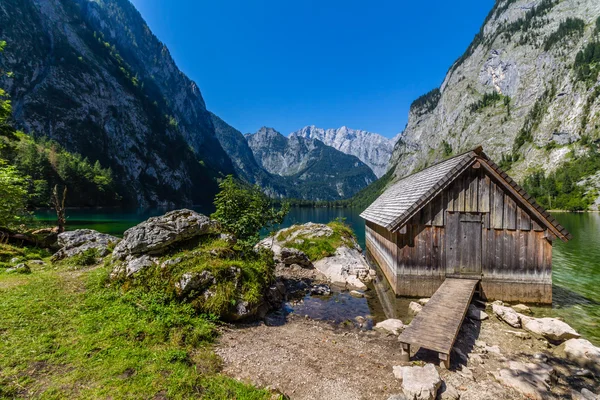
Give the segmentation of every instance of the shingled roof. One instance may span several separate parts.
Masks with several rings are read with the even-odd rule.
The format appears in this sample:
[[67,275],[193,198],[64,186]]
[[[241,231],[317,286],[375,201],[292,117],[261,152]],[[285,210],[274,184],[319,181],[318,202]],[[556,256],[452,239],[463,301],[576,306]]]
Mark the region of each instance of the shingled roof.
[[571,239],[570,233],[563,227],[529,195],[503,171],[487,157],[480,146],[473,150],[456,156],[436,164],[421,171],[410,175],[393,184],[366,209],[359,215],[364,219],[381,226],[390,231],[394,231],[400,228],[425,205],[444,189],[458,176],[477,161],[483,162],[489,171],[497,175],[507,188],[511,188],[514,193],[534,214],[538,214],[539,220],[564,241]]

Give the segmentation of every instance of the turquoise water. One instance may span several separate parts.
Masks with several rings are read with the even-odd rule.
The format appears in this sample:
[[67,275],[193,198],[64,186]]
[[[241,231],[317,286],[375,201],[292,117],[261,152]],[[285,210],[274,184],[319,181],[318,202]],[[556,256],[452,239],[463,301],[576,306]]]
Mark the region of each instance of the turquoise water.
[[[553,307],[534,308],[535,316],[560,316],[590,340],[600,346],[600,213],[555,213],[555,218],[572,233],[574,239],[566,243],[556,240],[553,251]],[[167,210],[135,211],[125,212],[121,210],[102,209],[98,210],[68,210],[67,229],[89,228],[119,236],[127,229],[151,216],[163,214]],[[315,208],[293,208],[286,218],[282,227],[308,222],[326,223],[337,218],[343,218],[356,232],[360,244],[364,249],[365,237],[364,222],[359,216],[359,211],[351,209]],[[35,213],[39,219],[53,221],[55,217],[51,211]],[[406,303],[405,299],[397,299],[395,303],[402,305]],[[389,302],[389,299],[384,301],[380,293],[381,303]],[[373,309],[377,305],[369,304],[369,308]]]

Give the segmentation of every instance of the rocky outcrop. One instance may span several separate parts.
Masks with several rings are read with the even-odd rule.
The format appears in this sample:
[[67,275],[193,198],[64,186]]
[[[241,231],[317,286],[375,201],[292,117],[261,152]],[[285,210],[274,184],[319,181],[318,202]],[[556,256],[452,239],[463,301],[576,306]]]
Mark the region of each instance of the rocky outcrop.
[[[515,151],[519,158],[513,165],[511,175],[519,180],[529,171],[539,168],[546,171],[554,170],[568,159],[572,148],[577,155],[584,145],[580,139],[586,135],[593,135],[600,110],[600,103],[590,86],[598,86],[598,77],[594,75],[589,83],[579,80],[574,61],[578,53],[597,38],[595,31],[596,20],[600,14],[600,3],[595,0],[581,0],[575,8],[571,2],[557,1],[501,0],[495,2],[479,32],[465,52],[449,69],[440,87],[417,100],[410,107],[407,126],[395,146],[390,164],[399,178],[445,157],[482,145],[487,153],[498,162]],[[584,30],[561,36],[559,27],[567,18],[580,19]],[[548,40],[552,35],[561,39],[551,44]]]
[[216,232],[217,223],[206,216],[190,210],[184,209],[170,212],[162,216],[152,217],[145,221],[125,231],[123,239],[115,248],[113,254],[114,259],[119,260],[123,259],[126,255],[148,254],[153,255],[163,253],[167,248],[175,243],[184,241],[194,237]]
[[432,400],[436,398],[438,391],[442,385],[442,381],[436,369],[433,364],[427,364],[423,367],[417,366],[394,366],[393,371],[396,378],[402,381],[402,391],[407,398],[413,400]]
[[58,245],[61,249],[52,256],[52,261],[57,261],[83,253],[93,248],[99,257],[104,257],[111,253],[111,246],[115,246],[120,240],[119,238],[106,234],[101,233],[90,229],[78,229],[78,230],[62,232],[58,236]]
[[322,258],[314,263],[314,267],[326,276],[330,282],[340,285],[344,285],[351,288],[366,289],[367,287],[363,281],[368,281],[370,268],[361,252],[357,249],[343,246],[338,248],[333,256]]
[[594,369],[596,372],[600,373],[600,348],[595,346],[587,340],[583,339],[577,339],[573,338],[568,340],[564,344],[564,350],[567,358],[582,367]]
[[262,127],[258,132],[245,136],[258,164],[271,174],[278,175],[286,178],[300,198],[315,200],[334,200],[350,197],[369,184],[375,181],[376,177],[368,166],[354,156],[343,153],[317,140],[294,136],[288,138],[271,128]]
[[172,211],[162,216],[153,217],[127,230],[124,234],[123,240],[115,247],[112,260],[116,262],[113,272],[113,277],[125,273],[126,276],[130,276],[145,268],[155,264],[159,261],[155,256],[165,253],[169,249],[178,244],[199,236],[217,233],[218,223],[206,216],[190,210],[184,209]]
[[257,244],[255,248],[265,248],[273,251],[276,262],[288,269],[294,266],[306,268],[314,268],[331,283],[353,289],[367,289],[365,283],[371,279],[371,269],[361,252],[360,247],[353,236],[343,233],[343,240],[336,250],[334,254],[315,261],[309,259],[305,253],[293,247],[306,241],[317,240],[328,240],[336,234],[330,226],[323,224],[307,223],[302,225],[296,225],[280,230],[273,235],[262,240]]
[[396,138],[388,139],[378,134],[360,130],[355,130],[344,126],[337,129],[326,129],[318,128],[314,126],[307,126],[291,134],[290,136],[298,136],[309,139],[315,139],[344,153],[355,156],[372,169],[374,173],[378,178],[386,173]]

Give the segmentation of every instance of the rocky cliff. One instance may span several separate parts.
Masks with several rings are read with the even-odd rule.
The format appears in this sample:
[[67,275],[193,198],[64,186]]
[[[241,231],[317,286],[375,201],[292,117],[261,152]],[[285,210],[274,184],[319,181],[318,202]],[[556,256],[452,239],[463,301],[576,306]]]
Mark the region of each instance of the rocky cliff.
[[377,179],[368,166],[354,156],[343,153],[317,140],[294,135],[287,138],[280,133],[271,128],[263,127],[256,133],[245,136],[257,162],[269,173],[285,177],[292,187],[299,192],[299,198],[315,200],[335,200],[349,197]]
[[395,139],[388,139],[378,134],[360,130],[351,129],[344,126],[337,129],[326,129],[318,128],[313,125],[305,127],[298,131],[292,133],[290,136],[300,136],[305,138],[316,139],[346,154],[354,155],[371,168],[378,178],[385,174],[388,168],[389,161],[394,147]]
[[390,164],[399,178],[448,156],[482,144],[487,153],[520,180],[534,171],[548,172],[586,152],[588,147],[600,137],[600,92],[598,80],[600,53],[595,54],[600,31],[600,2],[593,0],[571,0],[567,1],[547,0],[498,0],[490,12],[476,37],[466,51],[450,68],[441,86],[416,100],[411,106],[408,125],[395,146]]
[[12,96],[15,124],[29,134],[48,137],[57,141],[69,150],[111,167],[127,202],[136,205],[186,204],[211,202],[217,187],[214,177],[234,172],[233,165],[215,137],[212,121],[198,87],[177,68],[167,49],[152,33],[133,5],[127,0],[3,0],[0,4],[0,39],[8,42],[0,67],[13,73],[0,79],[0,83]]

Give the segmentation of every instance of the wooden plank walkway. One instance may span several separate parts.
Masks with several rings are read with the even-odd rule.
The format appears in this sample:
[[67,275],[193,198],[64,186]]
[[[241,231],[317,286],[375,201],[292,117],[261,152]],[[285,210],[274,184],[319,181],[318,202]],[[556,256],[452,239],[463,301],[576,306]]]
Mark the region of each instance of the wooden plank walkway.
[[447,278],[423,308],[415,317],[410,324],[399,337],[404,352],[410,354],[410,346],[422,347],[439,353],[440,360],[444,361],[445,365],[449,368],[451,351],[473,295],[480,279]]

